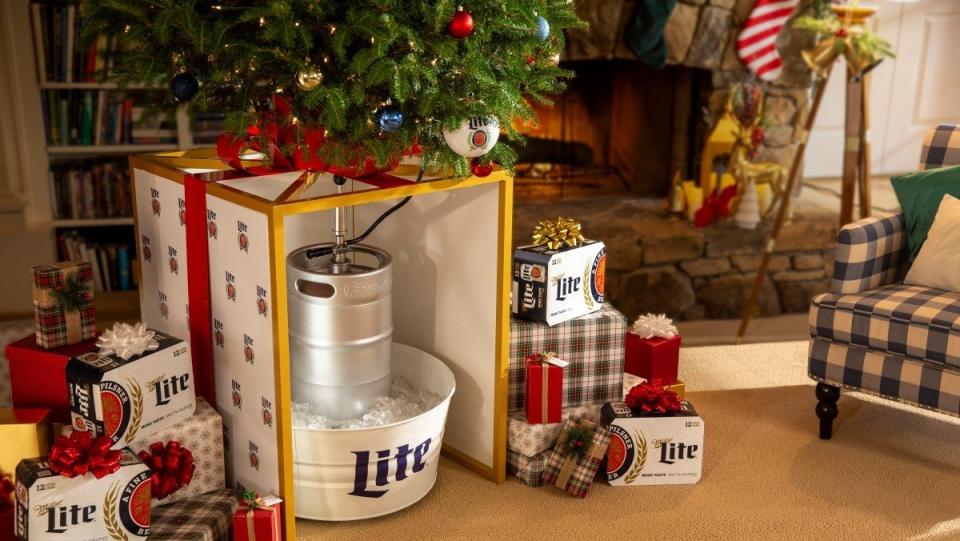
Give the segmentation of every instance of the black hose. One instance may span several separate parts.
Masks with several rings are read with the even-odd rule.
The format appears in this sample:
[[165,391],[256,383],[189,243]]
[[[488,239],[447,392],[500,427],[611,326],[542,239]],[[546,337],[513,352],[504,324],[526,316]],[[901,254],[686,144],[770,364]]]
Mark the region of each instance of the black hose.
[[[347,246],[353,245],[361,242],[367,238],[385,219],[408,203],[412,197],[408,195],[401,200],[400,202],[393,206],[382,214],[359,236],[346,241]],[[305,255],[309,258],[313,258],[330,254],[334,251],[331,245],[330,247],[317,248],[306,250]],[[425,170],[425,166],[422,166],[417,176],[416,183],[421,183]]]

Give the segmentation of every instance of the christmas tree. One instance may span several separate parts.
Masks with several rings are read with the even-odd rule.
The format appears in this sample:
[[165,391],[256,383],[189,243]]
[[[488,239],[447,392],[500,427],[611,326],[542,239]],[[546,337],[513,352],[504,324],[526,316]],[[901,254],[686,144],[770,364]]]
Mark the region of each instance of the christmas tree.
[[[522,139],[510,126],[515,118],[532,119],[530,102],[549,103],[549,96],[560,91],[572,73],[557,66],[566,28],[579,25],[571,0],[472,0],[461,4],[447,0],[220,0],[85,0],[82,5],[85,36],[116,35],[121,51],[113,61],[117,83],[170,87],[165,107],[189,100],[191,107],[227,113],[226,131],[256,142],[259,149],[274,148],[288,157],[299,151],[336,167],[359,163],[370,157],[383,167],[417,144],[421,148],[426,165],[450,168],[458,177],[470,174],[470,158],[487,151],[481,140],[473,150],[455,152],[445,140],[470,119],[499,123],[514,142]],[[510,167],[515,157],[512,148],[497,143],[474,164],[494,162]]]

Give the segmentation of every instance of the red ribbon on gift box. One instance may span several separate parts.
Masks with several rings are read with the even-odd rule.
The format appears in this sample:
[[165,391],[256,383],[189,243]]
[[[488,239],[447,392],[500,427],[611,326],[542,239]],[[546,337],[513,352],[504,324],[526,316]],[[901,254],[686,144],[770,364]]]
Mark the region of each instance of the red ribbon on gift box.
[[111,451],[112,442],[109,436],[102,436],[95,438],[87,431],[73,431],[69,437],[62,435],[57,438],[50,451],[48,458],[51,470],[65,477],[71,478],[91,473],[98,479],[118,471],[120,467],[121,452],[117,450]]
[[194,458],[190,450],[182,446],[179,441],[171,440],[164,445],[163,441],[152,443],[149,447],[149,452],[143,450],[138,453],[139,458],[151,469],[152,474],[151,478],[153,498],[161,501],[181,488],[188,485],[192,479],[195,468]]

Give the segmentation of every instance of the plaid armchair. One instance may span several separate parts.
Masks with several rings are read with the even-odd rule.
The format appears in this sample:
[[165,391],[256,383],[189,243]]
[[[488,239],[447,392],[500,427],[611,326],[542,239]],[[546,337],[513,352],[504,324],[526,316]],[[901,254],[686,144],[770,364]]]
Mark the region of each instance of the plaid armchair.
[[[809,318],[811,336],[808,375],[816,381],[817,415],[820,420],[820,438],[830,439],[841,388],[860,391],[925,408],[960,416],[960,293],[901,283],[908,267],[904,216],[900,212],[863,219],[843,227],[839,232],[831,291],[813,298]],[[924,143],[920,167],[926,170],[960,163],[960,126],[942,125],[929,132]]]

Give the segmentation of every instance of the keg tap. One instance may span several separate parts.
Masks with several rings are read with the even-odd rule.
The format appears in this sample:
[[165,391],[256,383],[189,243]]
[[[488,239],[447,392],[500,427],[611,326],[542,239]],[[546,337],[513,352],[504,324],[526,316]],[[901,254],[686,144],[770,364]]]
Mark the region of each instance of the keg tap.
[[[351,261],[348,255],[348,245],[346,237],[347,229],[346,208],[343,206],[339,206],[334,209],[332,231],[334,235],[335,241],[332,251],[331,272],[335,274],[341,274],[349,272]],[[340,175],[334,175],[334,181],[337,187],[338,195],[342,194],[344,185],[347,179]]]

